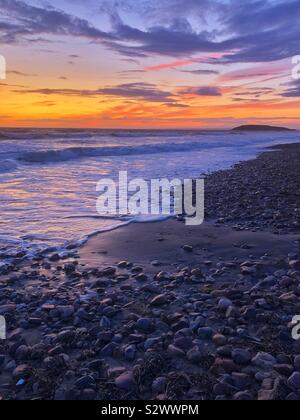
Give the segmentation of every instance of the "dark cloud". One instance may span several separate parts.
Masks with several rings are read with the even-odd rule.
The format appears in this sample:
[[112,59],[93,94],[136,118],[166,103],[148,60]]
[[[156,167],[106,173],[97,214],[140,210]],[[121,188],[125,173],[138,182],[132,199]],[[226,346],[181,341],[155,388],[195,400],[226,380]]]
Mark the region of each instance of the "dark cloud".
[[180,92],[183,94],[191,95],[204,96],[214,96],[214,97],[218,96],[222,96],[222,94],[221,90],[217,87],[206,86],[208,87],[203,86],[205,87],[191,87],[187,88]]
[[[84,37],[93,42],[100,42],[108,48],[131,60],[153,56],[190,57],[201,54],[212,54],[209,61],[213,64],[270,62],[287,58],[300,54],[300,0],[221,0],[151,0],[147,1],[137,0],[117,0],[90,2],[95,7],[102,7],[102,13],[107,13],[110,18],[111,30],[106,32],[94,26],[86,20],[69,14],[61,10],[48,7],[36,7],[19,0],[0,0],[0,13],[3,17],[0,21],[0,38],[5,44],[27,40],[36,42],[41,35],[49,34],[64,36]],[[142,24],[136,27],[129,23],[128,14],[136,14]],[[118,13],[123,13],[121,18]]]
[[[95,40],[112,39],[112,36],[94,27],[86,20],[68,14],[63,11],[52,8],[42,8],[29,5],[23,1],[13,0],[0,0],[0,5],[1,15],[5,20],[0,22],[0,41],[7,43],[14,43],[29,37],[43,34],[66,35],[84,37]],[[7,22],[7,19],[13,19],[13,22]]]
[[174,108],[190,108],[190,106],[185,104],[178,103],[174,103],[170,102],[165,104],[167,107]]
[[32,74],[19,71],[15,70],[10,70],[6,72],[8,73],[6,74],[10,74],[24,77],[36,77],[39,75],[35,74]]
[[154,84],[142,83],[129,83],[115,86],[111,86],[99,89],[93,90],[67,89],[49,89],[49,88],[29,90],[19,90],[14,92],[19,93],[49,95],[59,95],[71,97],[90,97],[105,96],[120,97],[130,99],[142,100],[149,102],[160,102],[171,103],[176,102],[171,93],[158,89]]
[[[300,13],[300,0],[283,1],[273,0],[226,0],[205,0],[198,2],[191,0],[163,0],[159,2],[135,2],[135,9],[144,16],[152,16],[157,25],[145,29],[135,28],[123,22],[116,12],[120,9],[128,10],[128,0],[125,1],[111,1],[110,10],[116,40],[110,45],[120,53],[132,57],[140,57],[152,55],[163,55],[177,57],[190,56],[194,54],[219,52],[224,54],[223,59],[213,60],[222,63],[251,62],[265,62],[279,60],[298,54],[300,50],[300,31],[299,27]],[[189,20],[191,16],[198,19],[198,30],[192,28]],[[160,15],[168,24],[161,24]],[[131,45],[123,45],[125,40]],[[216,30],[211,22],[215,22]],[[208,20],[210,25],[205,24]]]
[[300,96],[300,80],[287,84],[288,87],[282,94],[283,97],[295,98],[299,98]]
[[158,89],[155,85],[147,83],[131,83],[129,84],[124,84],[112,87],[107,87],[99,90],[100,93],[104,95],[111,96],[129,98],[134,98],[151,102],[174,102],[174,100],[171,93]]
[[213,70],[204,70],[201,69],[197,70],[179,70],[180,72],[185,73],[197,75],[218,75],[219,73],[219,71]]

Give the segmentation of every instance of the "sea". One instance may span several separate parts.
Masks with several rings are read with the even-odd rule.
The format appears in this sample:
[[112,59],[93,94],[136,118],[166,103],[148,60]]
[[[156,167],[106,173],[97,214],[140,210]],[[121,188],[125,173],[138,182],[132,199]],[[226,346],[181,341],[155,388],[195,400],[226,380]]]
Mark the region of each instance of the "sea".
[[127,171],[129,179],[140,178],[147,180],[162,178],[194,179],[217,170],[226,169],[239,162],[252,159],[270,146],[298,142],[300,136],[298,132],[243,132],[221,131],[129,130],[13,129],[0,129],[0,265],[21,252],[30,257],[46,249],[55,248],[63,252],[67,245],[84,243],[91,235],[117,228],[125,224],[152,221],[151,216],[111,215],[98,215],[96,208],[96,202],[99,194],[96,190],[97,182],[104,178],[118,179],[119,171]]

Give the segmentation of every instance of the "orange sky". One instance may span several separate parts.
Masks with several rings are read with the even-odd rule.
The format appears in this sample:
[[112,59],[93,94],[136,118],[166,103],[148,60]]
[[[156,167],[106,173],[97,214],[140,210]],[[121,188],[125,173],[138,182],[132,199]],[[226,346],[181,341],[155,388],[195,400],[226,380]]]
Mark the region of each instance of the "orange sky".
[[[154,53],[132,58],[122,52],[117,52],[101,42],[91,42],[86,35],[79,36],[72,26],[71,34],[61,35],[51,33],[32,42],[22,39],[0,44],[0,54],[6,59],[6,79],[0,81],[0,125],[12,127],[83,127],[116,128],[224,128],[246,123],[261,123],[300,127],[299,107],[300,99],[297,95],[286,95],[293,82],[291,78],[292,63],[290,58],[266,62],[244,63],[222,63],[225,52],[182,54],[178,57]],[[101,16],[99,21],[90,13],[85,20],[91,27],[109,27],[108,18]],[[79,16],[79,6],[67,6],[62,13],[72,17]],[[137,24],[135,18],[125,14],[121,18],[132,25]],[[14,1],[19,8],[13,19],[19,19],[23,9]],[[33,15],[45,12],[40,9],[34,8]],[[8,11],[5,16],[6,20],[10,18]],[[237,53],[233,50],[225,53]]]

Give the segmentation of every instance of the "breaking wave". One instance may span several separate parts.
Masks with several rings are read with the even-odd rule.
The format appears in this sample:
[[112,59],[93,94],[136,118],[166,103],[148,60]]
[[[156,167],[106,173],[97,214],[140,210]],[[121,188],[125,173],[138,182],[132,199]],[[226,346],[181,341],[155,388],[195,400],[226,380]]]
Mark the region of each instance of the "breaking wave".
[[[60,150],[52,150],[36,152],[29,152],[19,156],[18,160],[28,163],[51,163],[67,161],[76,159],[96,157],[130,156],[139,155],[144,155],[166,153],[170,153],[187,152],[195,150],[202,150],[206,148],[211,148],[211,145],[197,142],[199,143],[168,143],[147,145],[107,147],[80,147],[68,148]],[[224,144],[218,144],[214,143],[213,147],[224,147]]]

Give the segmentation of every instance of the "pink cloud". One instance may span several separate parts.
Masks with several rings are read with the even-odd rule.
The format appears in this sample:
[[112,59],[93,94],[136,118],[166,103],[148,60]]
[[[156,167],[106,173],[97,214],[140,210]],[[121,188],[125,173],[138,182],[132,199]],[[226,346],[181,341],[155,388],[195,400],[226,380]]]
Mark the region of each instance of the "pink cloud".
[[256,78],[265,77],[269,77],[276,76],[281,74],[287,70],[287,65],[278,65],[270,64],[272,65],[253,67],[241,70],[230,72],[219,76],[218,82],[230,82],[240,80]]
[[183,60],[178,60],[173,62],[165,63],[160,64],[144,68],[145,71],[160,71],[166,69],[174,69],[180,67],[197,63],[208,64],[212,64],[214,60],[216,60],[221,59],[224,55],[224,53],[211,53],[203,57],[195,58],[194,58]]

